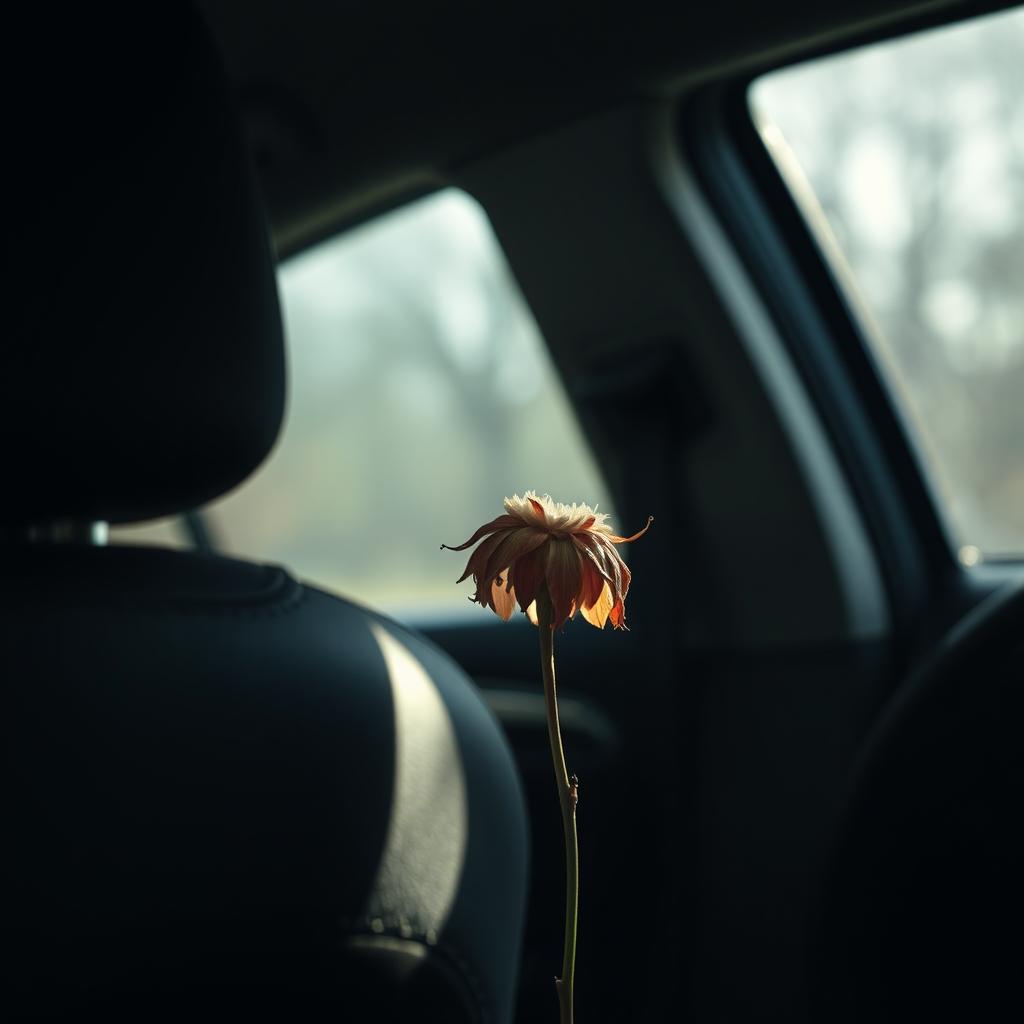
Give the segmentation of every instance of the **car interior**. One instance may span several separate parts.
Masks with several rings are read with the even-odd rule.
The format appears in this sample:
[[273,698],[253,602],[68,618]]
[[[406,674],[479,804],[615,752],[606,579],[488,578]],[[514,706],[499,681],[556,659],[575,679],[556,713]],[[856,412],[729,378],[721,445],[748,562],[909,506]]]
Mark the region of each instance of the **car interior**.
[[575,1021],[858,1022],[1019,1019],[1024,1011],[1024,400],[1024,6],[971,0],[860,0],[694,5],[356,5],[297,0],[197,0],[193,3],[18,13],[8,37],[29,62],[8,70],[14,330],[3,348],[8,497],[0,521],[5,693],[5,958],[0,1009],[6,1020],[261,1020],[529,1024],[556,1020],[566,878],[534,624],[472,605],[455,546],[526,490],[601,508],[623,536],[655,522],[623,555],[632,573],[627,629],[593,629],[578,617],[555,634],[565,756],[579,781],[580,909]]

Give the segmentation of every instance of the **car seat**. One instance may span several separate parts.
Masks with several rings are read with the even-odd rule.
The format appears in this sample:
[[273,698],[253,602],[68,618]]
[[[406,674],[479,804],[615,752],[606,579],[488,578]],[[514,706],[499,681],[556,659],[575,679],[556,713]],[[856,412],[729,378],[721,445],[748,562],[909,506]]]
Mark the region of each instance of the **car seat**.
[[13,328],[4,341],[2,422],[7,442],[2,539],[4,910],[5,953],[0,1008],[4,1019],[230,1019],[508,1022],[512,1013],[526,886],[526,820],[517,773],[499,727],[461,670],[425,639],[372,611],[297,581],[282,567],[154,547],[103,546],[103,525],[180,514],[231,490],[259,464],[275,441],[284,405],[284,352],[271,245],[215,48],[199,16],[183,4],[24,11],[8,29],[8,42],[30,57],[6,84],[12,101],[7,136]]
[[860,753],[835,846],[811,961],[815,971],[814,1020],[838,1022],[1020,1019],[1024,1011],[1020,972],[1024,957],[1021,921],[1024,916],[1024,754],[1020,738],[1024,714],[1024,587],[1018,583],[999,588],[962,618],[892,696]]

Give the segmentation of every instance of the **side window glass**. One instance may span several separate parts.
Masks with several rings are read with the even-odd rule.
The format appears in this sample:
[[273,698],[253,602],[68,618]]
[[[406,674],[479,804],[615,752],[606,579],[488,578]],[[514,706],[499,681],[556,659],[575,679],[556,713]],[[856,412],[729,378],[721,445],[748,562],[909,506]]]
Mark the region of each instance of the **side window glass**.
[[288,339],[290,392],[286,423],[276,450],[250,481],[203,511],[217,548],[234,555],[283,563],[308,580],[397,614],[456,613],[468,608],[464,589],[453,584],[463,565],[439,550],[440,543],[461,543],[473,528],[500,513],[502,497],[532,489],[570,501],[599,502],[603,511],[612,511],[598,469],[577,425],[538,330],[481,207],[464,192],[448,188],[337,237],[284,263],[279,276]]
[[771,153],[842,280],[863,309],[865,332],[906,424],[962,562],[1024,556],[1024,105],[1024,11],[1017,9],[784,69],[754,82],[750,97],[753,116]]

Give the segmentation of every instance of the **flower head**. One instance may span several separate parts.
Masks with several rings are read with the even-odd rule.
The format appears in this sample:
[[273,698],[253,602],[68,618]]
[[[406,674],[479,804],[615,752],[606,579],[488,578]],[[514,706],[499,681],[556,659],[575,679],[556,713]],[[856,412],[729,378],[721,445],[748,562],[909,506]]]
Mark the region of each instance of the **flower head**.
[[552,607],[552,627],[558,628],[578,612],[589,622],[600,629],[610,620],[614,628],[625,628],[624,604],[632,575],[613,545],[635,541],[648,530],[653,516],[642,530],[628,538],[615,535],[605,521],[607,516],[584,504],[565,505],[530,491],[504,499],[505,514],[480,527],[465,543],[454,547],[441,545],[450,550],[465,550],[478,542],[458,583],[472,575],[477,590],[471,600],[491,608],[504,620],[510,619],[517,602],[533,623],[538,624],[537,599],[545,585]]

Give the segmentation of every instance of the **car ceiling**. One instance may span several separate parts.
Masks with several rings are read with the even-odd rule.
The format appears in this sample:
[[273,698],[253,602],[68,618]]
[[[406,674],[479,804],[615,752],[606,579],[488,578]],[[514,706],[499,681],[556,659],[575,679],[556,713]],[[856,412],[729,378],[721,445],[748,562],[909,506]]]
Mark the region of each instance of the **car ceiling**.
[[301,0],[201,0],[200,5],[219,40],[249,129],[279,249],[284,256],[343,224],[438,184],[458,165],[553,127],[642,96],[669,95],[707,75],[828,48],[839,40],[883,34],[907,19],[919,24],[962,16],[1007,4],[936,0],[917,4],[887,0],[843,0],[826,5],[814,0],[778,0],[771,4],[724,0],[712,5],[518,4],[504,11],[467,3],[373,5]]

